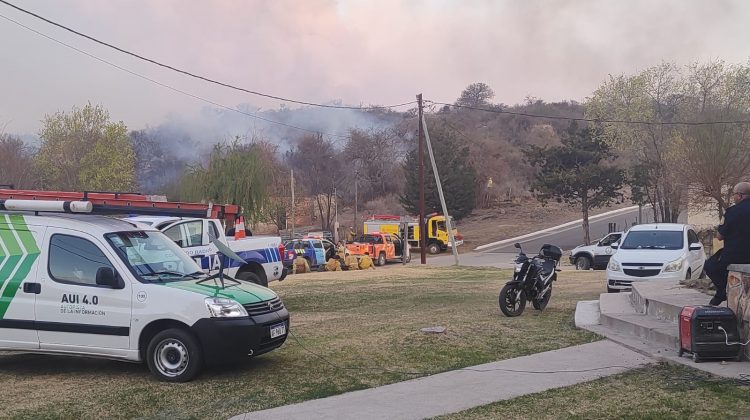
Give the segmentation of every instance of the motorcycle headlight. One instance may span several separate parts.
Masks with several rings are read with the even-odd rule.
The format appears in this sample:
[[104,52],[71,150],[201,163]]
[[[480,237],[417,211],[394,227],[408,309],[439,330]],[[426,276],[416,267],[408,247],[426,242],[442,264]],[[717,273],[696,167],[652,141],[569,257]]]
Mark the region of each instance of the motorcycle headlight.
[[524,263],[515,263],[514,272],[518,273],[519,272],[521,271],[523,264]]
[[611,271],[621,271],[620,263],[613,258],[610,258],[609,264],[608,265],[608,269]]
[[667,263],[664,268],[664,272],[674,272],[679,271],[682,269],[684,262],[684,258],[680,258],[680,259]]
[[248,316],[246,310],[237,302],[231,299],[223,298],[210,297],[205,299],[206,306],[211,317],[219,318],[226,317],[244,317]]

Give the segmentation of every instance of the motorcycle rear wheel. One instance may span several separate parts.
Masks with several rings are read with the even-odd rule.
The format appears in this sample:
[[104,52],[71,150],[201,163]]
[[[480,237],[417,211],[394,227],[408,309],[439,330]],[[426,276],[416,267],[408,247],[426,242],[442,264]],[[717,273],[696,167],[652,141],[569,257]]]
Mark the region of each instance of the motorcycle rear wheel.
[[508,317],[515,317],[521,315],[525,308],[526,304],[526,297],[525,292],[521,291],[520,298],[516,299],[519,289],[522,286],[518,284],[506,284],[501,290],[499,296],[499,306],[504,315]]
[[545,294],[541,300],[533,299],[532,302],[533,307],[537,310],[542,311],[545,309],[551,298],[552,292],[552,287],[550,287],[550,289]]

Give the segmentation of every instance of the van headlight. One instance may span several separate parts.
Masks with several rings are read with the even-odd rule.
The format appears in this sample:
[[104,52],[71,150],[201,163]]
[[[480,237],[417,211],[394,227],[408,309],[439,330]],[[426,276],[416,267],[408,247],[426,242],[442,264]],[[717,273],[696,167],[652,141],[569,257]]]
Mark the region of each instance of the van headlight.
[[620,263],[613,258],[610,258],[610,260],[607,268],[611,271],[621,271]]
[[225,298],[210,297],[205,299],[206,306],[211,317],[219,318],[228,317],[244,317],[248,316],[246,310],[237,302],[231,299]]
[[683,266],[684,262],[684,258],[680,258],[680,259],[667,263],[664,268],[664,272],[676,272],[681,270]]

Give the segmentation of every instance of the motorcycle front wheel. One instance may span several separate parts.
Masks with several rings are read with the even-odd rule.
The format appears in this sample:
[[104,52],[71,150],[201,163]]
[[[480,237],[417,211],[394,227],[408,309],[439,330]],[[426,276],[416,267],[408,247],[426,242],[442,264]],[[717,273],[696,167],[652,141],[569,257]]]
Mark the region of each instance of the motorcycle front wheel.
[[521,284],[506,284],[501,290],[499,296],[499,306],[504,315],[511,317],[515,317],[521,315],[525,308],[526,304],[526,297],[525,292],[521,291]]
[[532,304],[534,308],[534,309],[542,311],[545,309],[551,298],[552,292],[552,287],[550,287],[548,291],[545,294],[540,300],[534,299],[532,300]]

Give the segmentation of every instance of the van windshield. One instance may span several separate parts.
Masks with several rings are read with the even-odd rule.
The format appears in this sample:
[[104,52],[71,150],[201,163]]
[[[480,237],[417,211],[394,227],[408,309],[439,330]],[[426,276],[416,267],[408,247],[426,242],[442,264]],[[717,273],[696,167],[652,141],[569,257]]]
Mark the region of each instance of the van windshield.
[[161,232],[141,231],[128,231],[108,234],[104,236],[131,271],[142,282],[167,281],[176,281],[203,277],[205,275],[197,264],[177,245]]
[[683,231],[664,231],[654,230],[652,231],[633,231],[627,234],[620,248],[621,249],[654,249],[677,250],[683,248]]

